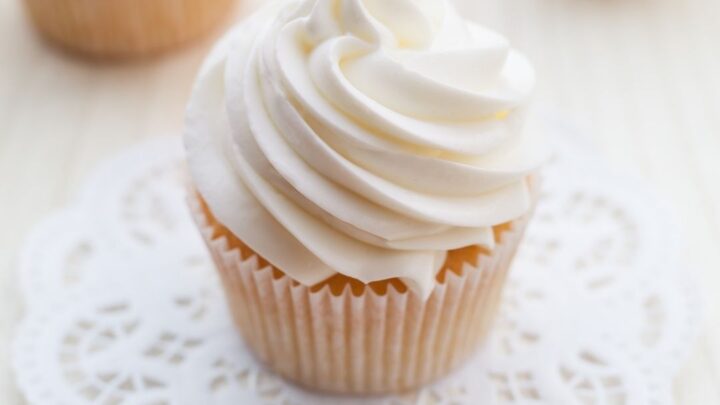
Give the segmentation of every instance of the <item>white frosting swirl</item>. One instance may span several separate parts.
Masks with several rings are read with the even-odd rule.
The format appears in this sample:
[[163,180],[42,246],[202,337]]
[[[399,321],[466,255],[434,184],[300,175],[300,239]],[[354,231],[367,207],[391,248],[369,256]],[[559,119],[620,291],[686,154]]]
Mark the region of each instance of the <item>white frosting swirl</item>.
[[527,177],[543,159],[533,139],[522,130],[523,109],[534,85],[534,72],[526,60],[510,48],[506,39],[462,19],[445,0],[309,0],[268,6],[228,35],[210,56],[199,77],[188,108],[186,140],[190,170],[196,186],[219,221],[270,262],[304,284],[313,285],[339,272],[364,282],[398,277],[424,297],[429,295],[447,250],[478,244],[493,248],[492,227],[523,215],[530,207]]

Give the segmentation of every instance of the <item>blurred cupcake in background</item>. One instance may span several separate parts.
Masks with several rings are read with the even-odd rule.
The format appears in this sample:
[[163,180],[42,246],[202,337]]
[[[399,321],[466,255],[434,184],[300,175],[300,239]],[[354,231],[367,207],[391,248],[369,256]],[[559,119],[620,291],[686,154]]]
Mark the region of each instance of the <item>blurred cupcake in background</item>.
[[156,53],[179,45],[201,36],[222,22],[232,8],[236,0],[25,0],[30,17],[40,32],[47,37],[71,50],[99,57],[129,57]]

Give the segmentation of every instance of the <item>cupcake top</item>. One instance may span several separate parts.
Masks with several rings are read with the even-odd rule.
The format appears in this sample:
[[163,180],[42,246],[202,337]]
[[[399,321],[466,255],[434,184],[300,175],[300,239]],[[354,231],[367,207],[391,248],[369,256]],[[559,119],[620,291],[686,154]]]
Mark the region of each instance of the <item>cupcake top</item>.
[[279,2],[267,7],[234,29],[215,49],[202,69],[189,104],[185,140],[191,174],[196,186],[217,219],[260,255],[301,283],[312,286],[338,273],[366,282],[398,277],[424,298],[430,295],[447,250],[478,244],[491,249],[494,243],[492,227],[518,218],[529,210],[531,202],[527,179],[543,159],[530,131],[523,131],[523,114],[535,82],[532,66],[502,37],[462,18],[446,0],[307,0]]

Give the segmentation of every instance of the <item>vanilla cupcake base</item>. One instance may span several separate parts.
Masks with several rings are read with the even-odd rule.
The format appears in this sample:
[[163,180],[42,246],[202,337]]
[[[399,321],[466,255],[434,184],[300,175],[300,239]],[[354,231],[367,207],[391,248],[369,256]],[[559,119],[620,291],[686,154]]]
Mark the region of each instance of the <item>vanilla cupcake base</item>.
[[91,55],[106,57],[124,57],[148,54],[171,48],[200,36],[214,27],[228,15],[235,0],[25,0],[29,15],[40,32],[45,36],[69,49]]
[[250,349],[271,369],[286,378],[308,388],[344,394],[376,394],[406,391],[443,377],[466,360],[478,347],[487,333],[497,310],[510,263],[525,229],[527,218],[518,219],[499,234],[499,241],[492,253],[481,253],[476,265],[463,263],[461,272],[446,271],[427,302],[405,288],[401,290],[390,285],[383,290],[366,287],[359,290],[348,285],[340,291],[333,291],[329,284],[308,288],[267,264],[254,252],[244,253],[229,240],[223,227],[212,219],[198,198],[193,198],[191,204],[193,213],[219,270],[234,319]]

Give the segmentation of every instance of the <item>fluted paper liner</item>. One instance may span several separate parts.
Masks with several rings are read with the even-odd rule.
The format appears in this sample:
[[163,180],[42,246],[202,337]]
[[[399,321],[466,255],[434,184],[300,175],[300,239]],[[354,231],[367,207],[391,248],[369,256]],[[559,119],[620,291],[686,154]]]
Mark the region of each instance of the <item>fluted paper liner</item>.
[[337,393],[376,394],[409,390],[440,378],[459,365],[475,351],[485,336],[496,312],[509,266],[525,227],[528,218],[518,219],[502,233],[496,248],[478,258],[476,266],[464,262],[460,275],[448,270],[426,302],[410,290],[400,291],[390,285],[383,293],[364,287],[359,294],[348,286],[339,293],[333,293],[328,285],[318,288],[304,286],[269,266],[260,266],[261,260],[256,254],[243,259],[238,248],[231,248],[227,237],[218,235],[219,225],[213,225],[198,199],[192,197],[191,204],[194,215],[219,270],[234,319],[251,350],[275,372],[305,387]]
[[47,37],[70,49],[97,56],[124,57],[150,53],[170,48],[193,39],[209,31],[228,15],[235,0],[25,0],[29,15],[39,30]]

